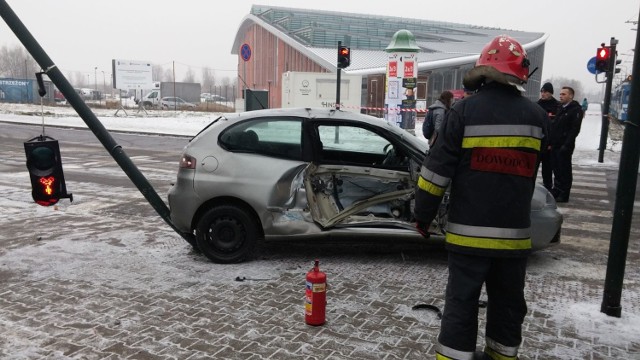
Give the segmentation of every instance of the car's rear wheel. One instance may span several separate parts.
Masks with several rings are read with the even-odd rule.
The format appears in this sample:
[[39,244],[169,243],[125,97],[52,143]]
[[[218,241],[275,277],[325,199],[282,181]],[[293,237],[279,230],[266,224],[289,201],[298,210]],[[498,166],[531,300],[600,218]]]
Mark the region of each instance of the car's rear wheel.
[[209,210],[199,219],[196,230],[196,239],[198,247],[211,261],[218,263],[235,263],[243,261],[250,257],[255,249],[257,240],[261,233],[258,222],[251,213],[240,207],[232,205],[220,205]]

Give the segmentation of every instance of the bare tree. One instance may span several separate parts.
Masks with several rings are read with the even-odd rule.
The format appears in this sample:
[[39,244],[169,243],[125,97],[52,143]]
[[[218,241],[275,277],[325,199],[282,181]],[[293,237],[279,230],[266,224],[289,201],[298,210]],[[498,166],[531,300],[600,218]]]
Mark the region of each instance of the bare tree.
[[37,63],[26,50],[25,48],[19,45],[9,47],[5,45],[0,50],[0,76],[5,77],[24,79],[31,79],[35,78],[35,73],[39,71],[39,67]]
[[68,72],[66,76],[67,81],[71,84],[75,84],[77,80],[75,78],[73,72]]
[[161,65],[152,65],[152,80],[155,81],[162,81],[164,70],[163,66]]
[[183,81],[184,82],[191,83],[195,82],[195,74],[192,68],[190,67],[188,67],[187,71],[184,76]]
[[203,91],[211,93],[216,84],[215,72],[212,70],[208,68],[203,68],[202,71],[202,87]]
[[235,95],[233,86],[229,77],[224,77],[222,80],[222,87],[224,92],[224,96],[229,100],[235,99]]
[[167,82],[171,82],[174,81],[174,78],[172,69],[167,69],[165,70],[161,81]]

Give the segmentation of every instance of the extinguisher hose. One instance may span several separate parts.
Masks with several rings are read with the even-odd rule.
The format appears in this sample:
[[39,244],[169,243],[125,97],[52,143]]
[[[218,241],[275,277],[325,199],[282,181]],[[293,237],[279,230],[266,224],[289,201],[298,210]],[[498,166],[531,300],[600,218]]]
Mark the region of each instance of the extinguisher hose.
[[[435,312],[438,319],[442,319],[442,313],[441,311],[437,306],[429,304],[418,304],[414,306],[413,305],[412,310],[420,310],[422,309],[431,310]],[[481,308],[486,308],[487,306],[487,301],[482,300],[478,300],[478,307]]]
[[242,276],[243,277],[237,276],[235,279],[235,281],[241,282],[246,281],[268,281],[272,279],[262,278],[249,278]]
[[437,306],[428,304],[418,304],[414,306],[413,305],[412,310],[420,310],[422,309],[431,310],[435,312],[438,319],[441,319],[442,317],[442,313],[440,309]]

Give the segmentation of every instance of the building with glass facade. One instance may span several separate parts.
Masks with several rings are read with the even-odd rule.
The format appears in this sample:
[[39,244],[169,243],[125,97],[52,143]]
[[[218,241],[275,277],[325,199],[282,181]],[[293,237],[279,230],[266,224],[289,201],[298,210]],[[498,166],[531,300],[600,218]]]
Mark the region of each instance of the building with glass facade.
[[418,108],[423,108],[431,104],[443,90],[462,90],[462,80],[465,73],[473,67],[483,47],[497,35],[506,34],[518,40],[527,51],[531,64],[530,69],[538,68],[531,76],[525,87],[527,96],[536,101],[539,95],[545,42],[548,37],[546,33],[528,32],[428,20],[373,15],[255,5],[240,23],[231,52],[238,55],[238,89],[241,97],[243,88],[268,90],[270,107],[280,107],[282,103],[282,75],[286,72],[308,72],[337,73],[337,47],[339,42],[351,48],[351,65],[342,73],[362,76],[362,111],[381,117],[380,109],[384,107],[388,54],[385,50],[398,30],[409,30],[414,37],[419,48],[416,100]]

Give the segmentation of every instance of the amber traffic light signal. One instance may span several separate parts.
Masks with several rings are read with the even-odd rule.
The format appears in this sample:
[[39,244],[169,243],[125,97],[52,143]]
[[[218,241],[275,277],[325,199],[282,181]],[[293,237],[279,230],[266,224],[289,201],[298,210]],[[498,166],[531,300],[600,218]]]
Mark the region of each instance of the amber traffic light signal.
[[349,66],[350,64],[350,47],[340,46],[338,48],[338,68],[345,68]]
[[601,72],[607,72],[609,69],[609,64],[611,56],[611,51],[610,47],[604,46],[601,47],[597,49],[596,58],[596,71]]
[[69,198],[72,202],[72,194],[67,193],[60,154],[58,141],[48,136],[41,135],[24,143],[25,150],[27,161],[27,168],[29,172],[32,188],[32,197],[37,204],[44,206],[50,206],[55,204],[62,198]]

